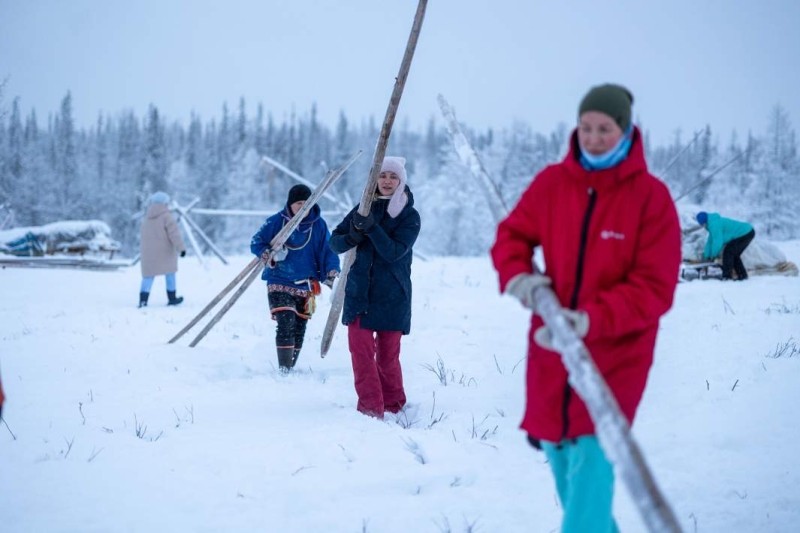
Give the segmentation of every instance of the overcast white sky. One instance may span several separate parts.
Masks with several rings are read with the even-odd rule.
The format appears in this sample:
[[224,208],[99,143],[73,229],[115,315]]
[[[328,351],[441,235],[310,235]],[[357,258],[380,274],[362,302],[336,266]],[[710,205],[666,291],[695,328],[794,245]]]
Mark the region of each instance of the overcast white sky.
[[[779,102],[789,111],[794,125],[800,123],[800,0],[607,0],[534,1],[530,0],[431,0],[397,121],[408,119],[412,127],[421,126],[433,115],[441,123],[435,97],[440,91],[450,100],[461,120],[472,127],[507,126],[515,119],[527,120],[537,131],[550,131],[559,121],[574,122],[578,102],[589,86],[610,80],[628,85],[635,96],[635,113],[657,142],[670,138],[677,127],[688,133],[708,123],[727,141],[732,130],[764,132],[770,107]],[[279,120],[294,107],[304,113],[315,100],[322,120],[333,126],[341,108],[353,119],[384,115],[416,8],[416,0],[66,0],[0,0],[0,77],[9,77],[6,102],[19,95],[24,112],[35,106],[41,120],[57,108],[67,89],[72,91],[78,124],[92,125],[100,111],[113,114],[130,107],[142,114],[152,101],[170,118],[186,122],[192,109],[206,119],[219,116],[223,100],[234,110],[243,95],[251,114],[260,100]]]

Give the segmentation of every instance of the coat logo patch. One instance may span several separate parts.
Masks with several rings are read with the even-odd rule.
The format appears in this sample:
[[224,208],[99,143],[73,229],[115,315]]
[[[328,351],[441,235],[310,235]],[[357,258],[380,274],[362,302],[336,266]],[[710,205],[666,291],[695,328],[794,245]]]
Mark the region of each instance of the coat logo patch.
[[601,238],[606,240],[611,239],[621,240],[625,240],[625,235],[621,233],[615,232],[611,230],[601,230]]

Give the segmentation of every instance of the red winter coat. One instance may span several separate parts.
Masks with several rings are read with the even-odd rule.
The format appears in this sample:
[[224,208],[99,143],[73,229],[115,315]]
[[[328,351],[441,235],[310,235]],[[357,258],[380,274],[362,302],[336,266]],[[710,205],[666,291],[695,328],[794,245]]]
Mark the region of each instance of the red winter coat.
[[[630,153],[624,161],[611,169],[588,172],[578,162],[577,133],[573,132],[568,155],[563,162],[547,167],[536,177],[507,218],[500,223],[491,255],[499,275],[501,292],[515,275],[532,272],[532,254],[535,246],[542,245],[547,275],[553,279],[552,287],[564,307],[587,311],[591,326],[584,341],[630,423],[643,393],[650,367],[660,318],[672,305],[681,257],[679,221],[673,201],[665,185],[649,173],[644,158],[640,132],[636,128]],[[567,373],[558,353],[541,348],[533,342],[532,332],[543,324],[542,318],[534,314],[528,339],[527,404],[521,427],[533,437],[553,442],[594,433],[594,427],[584,403],[567,385]]]

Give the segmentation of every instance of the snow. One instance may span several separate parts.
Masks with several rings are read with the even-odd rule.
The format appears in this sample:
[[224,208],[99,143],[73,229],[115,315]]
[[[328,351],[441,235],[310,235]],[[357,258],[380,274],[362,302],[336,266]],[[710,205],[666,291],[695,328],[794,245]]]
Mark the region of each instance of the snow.
[[[357,414],[345,330],[340,327],[325,360],[317,355],[329,304],[327,288],[320,299],[296,373],[283,377],[276,370],[273,321],[269,320],[264,285],[252,287],[196,349],[187,347],[200,325],[173,346],[165,343],[251,260],[243,255],[225,266],[214,260],[202,267],[193,261],[181,261],[177,291],[188,298],[181,307],[167,307],[163,281],[157,279],[148,309],[135,309],[140,272],[134,267],[112,272],[18,269],[1,270],[0,353],[6,401],[0,432],[0,454],[4,459],[0,498],[3,531],[260,531],[397,532],[422,531],[550,532],[559,528],[561,513],[545,456],[529,447],[518,427],[524,403],[524,360],[528,313],[512,299],[498,296],[496,278],[487,257],[415,260],[412,335],[403,338],[402,360],[409,404],[408,413],[380,422]],[[790,531],[800,530],[800,456],[797,452],[800,354],[769,357],[780,343],[795,343],[800,327],[800,281],[797,277],[759,276],[743,282],[698,281],[680,284],[673,309],[663,320],[654,365],[633,432],[685,532]],[[622,531],[642,531],[642,524],[626,491],[618,482],[615,513]],[[791,262],[800,263],[800,240],[778,244]],[[433,372],[444,367],[447,386]]]

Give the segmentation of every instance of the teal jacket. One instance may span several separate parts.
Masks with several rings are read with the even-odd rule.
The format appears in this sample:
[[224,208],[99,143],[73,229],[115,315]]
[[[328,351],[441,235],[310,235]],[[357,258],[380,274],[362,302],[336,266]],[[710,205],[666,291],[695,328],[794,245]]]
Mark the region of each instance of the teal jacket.
[[748,223],[744,222],[722,217],[717,213],[708,213],[708,218],[706,226],[708,232],[708,236],[703,254],[703,259],[712,259],[717,257],[721,252],[723,247],[730,241],[748,234],[754,228]]

